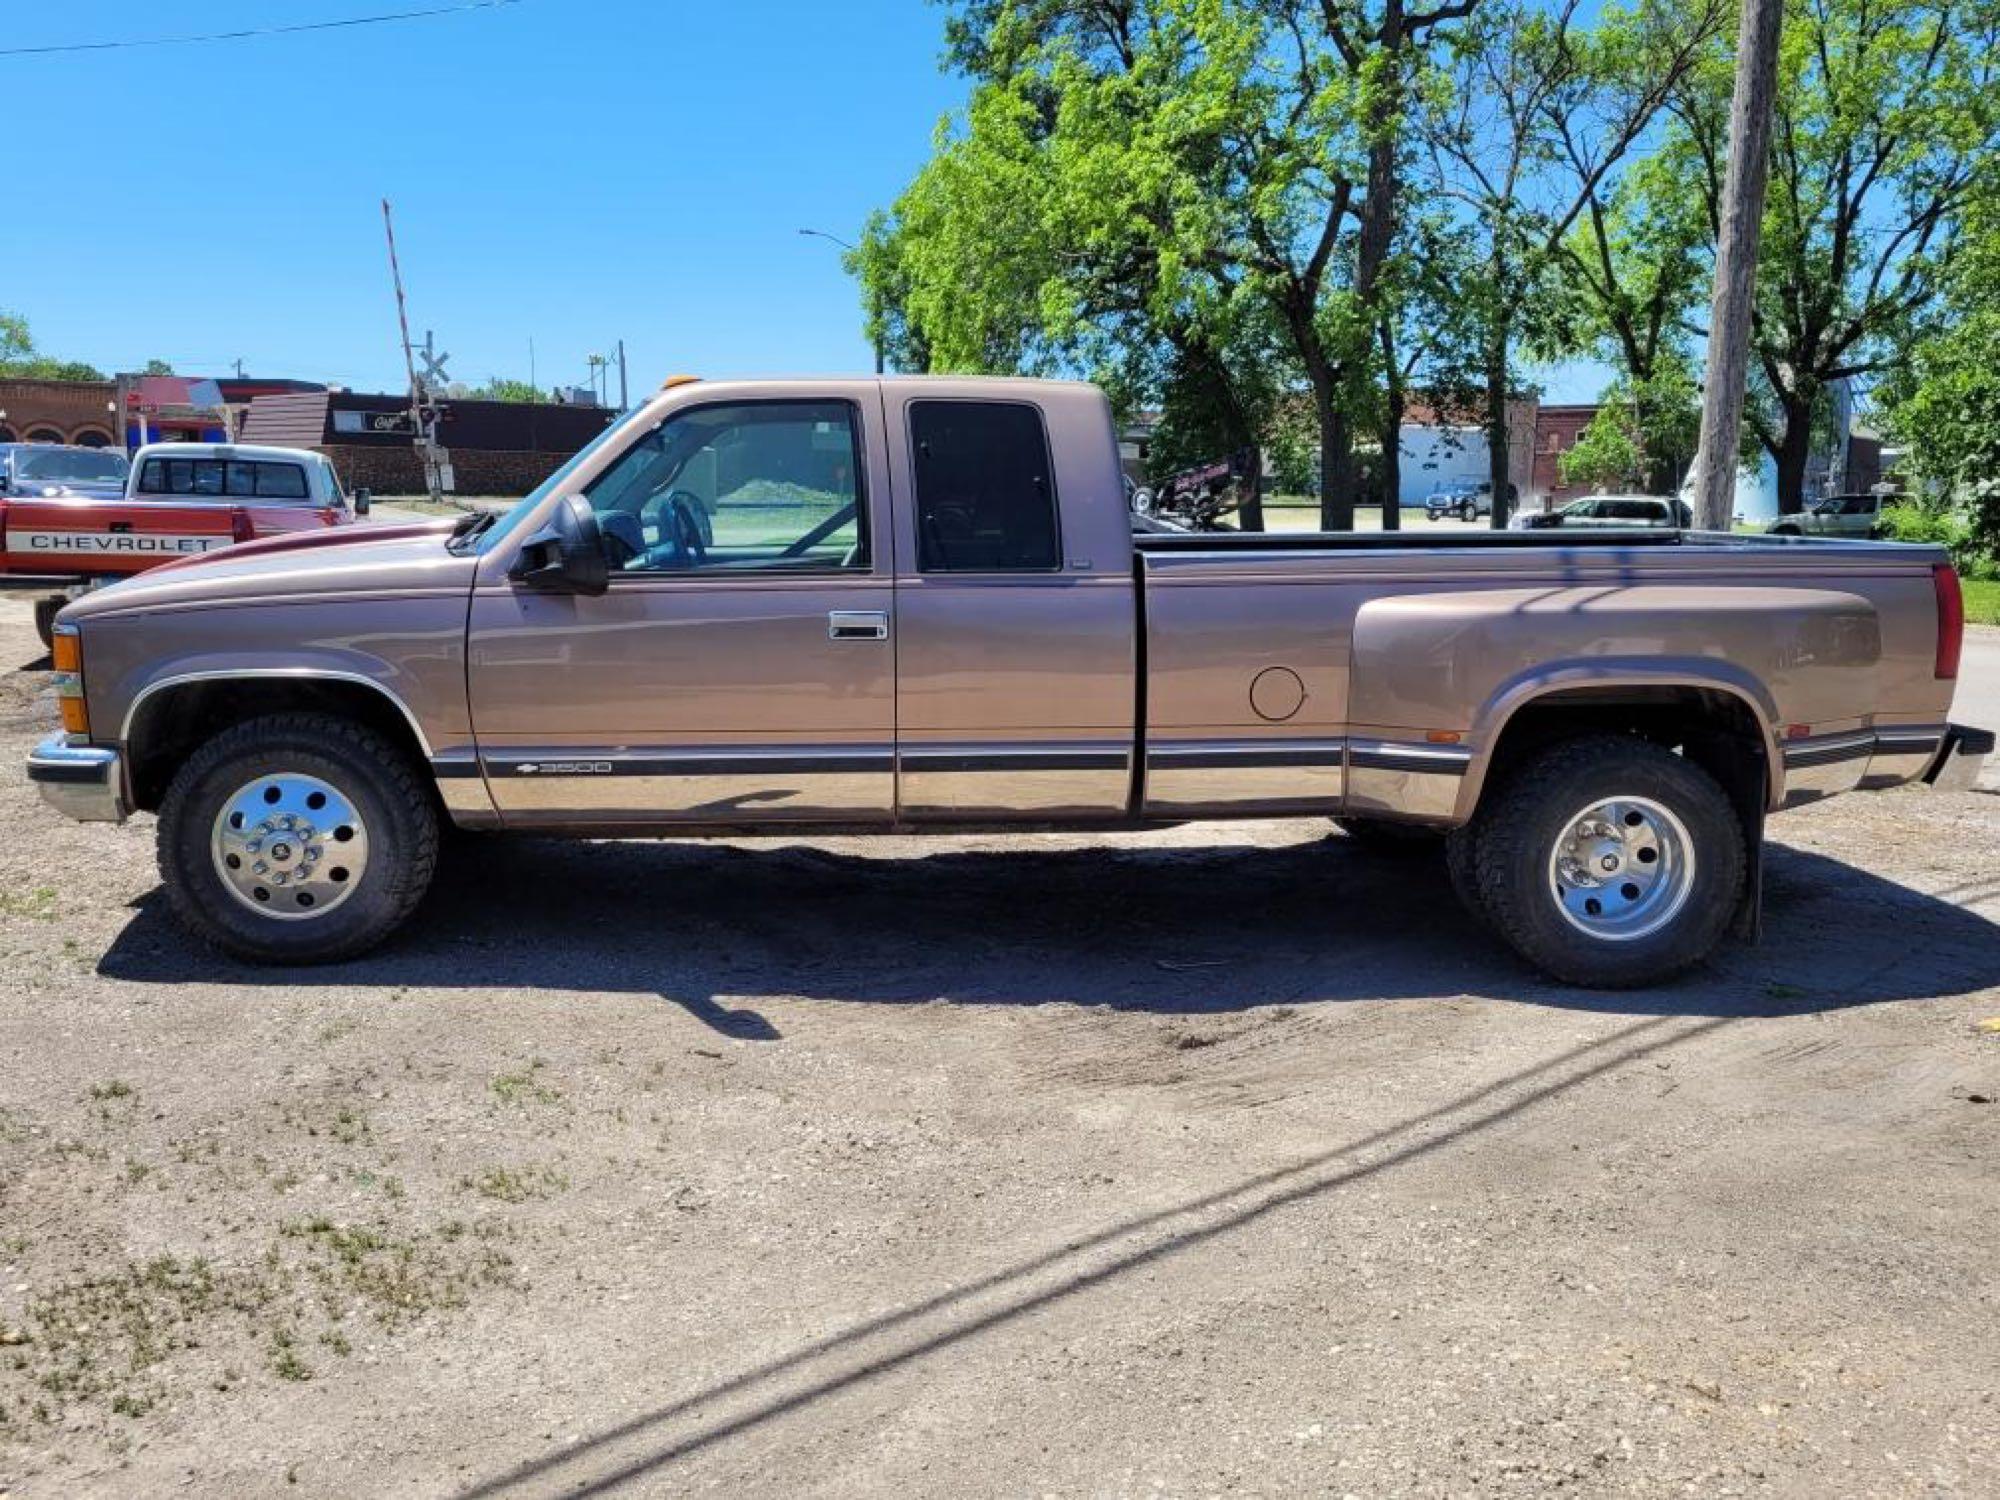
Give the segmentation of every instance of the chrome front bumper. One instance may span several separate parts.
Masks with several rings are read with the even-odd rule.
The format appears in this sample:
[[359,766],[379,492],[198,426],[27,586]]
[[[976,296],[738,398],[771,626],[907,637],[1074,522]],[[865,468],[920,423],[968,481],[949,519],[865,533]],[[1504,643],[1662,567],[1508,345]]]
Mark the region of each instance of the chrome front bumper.
[[1970,789],[1977,784],[1988,758],[1995,749],[1996,737],[1992,731],[1953,724],[1949,725],[1937,756],[1922,779],[1935,790],[1957,791]]
[[42,742],[28,758],[28,776],[51,806],[75,820],[86,822],[123,822],[129,810],[124,801],[123,769],[119,752],[106,747],[70,744],[60,731]]

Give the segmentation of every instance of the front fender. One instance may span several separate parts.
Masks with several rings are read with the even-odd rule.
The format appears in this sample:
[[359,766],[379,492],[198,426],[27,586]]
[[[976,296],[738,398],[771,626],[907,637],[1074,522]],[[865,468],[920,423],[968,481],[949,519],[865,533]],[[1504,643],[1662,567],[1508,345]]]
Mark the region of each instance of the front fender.
[[85,682],[93,728],[98,739],[125,742],[146,700],[174,685],[191,681],[317,679],[358,683],[394,702],[428,756],[471,744],[465,673],[465,603],[462,596],[431,596],[316,603],[278,603],[137,612],[87,621],[84,634]]

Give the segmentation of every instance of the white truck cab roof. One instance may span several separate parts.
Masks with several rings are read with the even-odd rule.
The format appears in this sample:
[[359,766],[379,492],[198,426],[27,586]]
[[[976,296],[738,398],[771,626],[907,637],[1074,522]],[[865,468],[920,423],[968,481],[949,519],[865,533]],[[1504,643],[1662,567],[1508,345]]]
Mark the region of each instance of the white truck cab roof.
[[[322,454],[306,449],[213,442],[172,442],[146,445],[132,457],[130,495],[180,495],[302,502],[325,506],[345,504],[346,492],[332,463]],[[234,478],[208,467],[217,463],[256,466]]]

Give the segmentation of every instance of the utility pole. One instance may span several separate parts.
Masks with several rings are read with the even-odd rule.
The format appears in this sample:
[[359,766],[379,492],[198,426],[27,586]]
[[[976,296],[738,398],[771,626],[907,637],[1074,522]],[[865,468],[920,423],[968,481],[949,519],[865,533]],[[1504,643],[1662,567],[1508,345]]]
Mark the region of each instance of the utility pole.
[[620,412],[630,411],[627,359],[624,340],[620,338],[617,345],[617,358],[620,382]]
[[1762,212],[1764,205],[1783,0],[1745,0],[1741,14],[1730,125],[1730,151],[1724,188],[1707,357],[1703,413],[1695,470],[1695,523],[1702,529],[1726,531],[1731,528],[1742,416],[1746,390]]

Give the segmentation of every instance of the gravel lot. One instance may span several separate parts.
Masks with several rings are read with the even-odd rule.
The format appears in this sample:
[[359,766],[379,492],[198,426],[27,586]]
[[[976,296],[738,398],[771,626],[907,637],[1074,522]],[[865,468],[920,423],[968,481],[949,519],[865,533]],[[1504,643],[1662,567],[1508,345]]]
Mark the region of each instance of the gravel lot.
[[563,845],[471,841],[405,939],[370,961],[328,971],[250,971],[193,950],[156,895],[151,823],[83,828],[42,808],[19,762],[55,718],[24,605],[0,619],[0,1494],[27,1495],[1059,1494],[1992,1494],[2000,1489],[2000,1028],[2000,796],[1853,795],[1777,822],[1766,939],[1687,983],[1632,996],[1546,986],[1471,926],[1426,858],[1367,856],[1321,824],[1211,825],[1090,843],[1062,838]]

